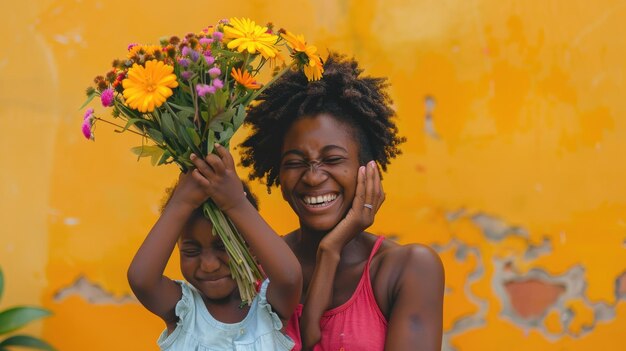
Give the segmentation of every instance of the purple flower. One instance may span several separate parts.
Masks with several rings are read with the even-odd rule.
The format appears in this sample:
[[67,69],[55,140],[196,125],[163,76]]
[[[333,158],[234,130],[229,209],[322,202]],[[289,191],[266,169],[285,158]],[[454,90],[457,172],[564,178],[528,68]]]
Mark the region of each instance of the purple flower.
[[200,44],[205,47],[209,45],[213,42],[213,39],[209,38],[201,38],[199,41]]
[[129,51],[134,47],[138,45],[137,43],[130,43],[127,48],[128,52]]
[[213,86],[211,86],[204,84],[200,84],[196,85],[196,88],[198,95],[199,96],[203,97],[207,95],[208,94],[214,94],[216,90],[217,89]]
[[208,70],[208,74],[209,74],[211,78],[215,78],[219,76],[221,74],[221,70],[217,67],[214,67]]
[[190,50],[189,47],[185,46],[181,51],[181,53],[183,56],[187,56]]
[[218,31],[214,31],[216,32],[213,32],[212,36],[215,41],[221,41],[223,37],[223,33]]
[[182,73],[181,71],[181,76],[184,80],[188,80],[192,77],[193,73],[190,71],[183,71]]
[[196,51],[194,50],[190,50],[189,55],[192,61],[195,62],[199,59],[200,54]]
[[219,79],[215,78],[217,79],[213,79],[212,84],[215,88],[219,89],[223,88],[223,82]]
[[83,135],[89,140],[94,138],[93,137],[91,130],[91,124],[90,120],[86,119],[85,120],[82,125],[82,131]]
[[91,120],[92,116],[93,116],[94,110],[93,108],[88,108],[85,112],[84,116],[84,120]]
[[189,60],[184,58],[182,58],[178,60],[179,65],[185,68],[187,68],[189,65]]
[[112,88],[108,88],[102,92],[100,98],[101,98],[101,102],[104,107],[108,107],[113,106],[114,96],[114,92]]
[[215,59],[212,55],[211,57],[209,52],[209,55],[204,55],[205,60],[209,66],[213,64],[215,61]]

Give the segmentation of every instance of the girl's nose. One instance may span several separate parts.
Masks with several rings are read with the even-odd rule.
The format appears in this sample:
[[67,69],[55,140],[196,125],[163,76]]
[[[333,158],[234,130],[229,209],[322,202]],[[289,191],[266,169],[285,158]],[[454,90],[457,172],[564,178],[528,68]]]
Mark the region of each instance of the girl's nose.
[[220,267],[221,266],[221,262],[218,257],[212,254],[208,253],[205,253],[201,255],[200,269],[205,272],[209,272],[209,273],[217,271]]
[[322,183],[328,178],[328,174],[316,164],[312,164],[310,167],[305,170],[303,176],[302,174],[302,179],[307,185],[314,186]]

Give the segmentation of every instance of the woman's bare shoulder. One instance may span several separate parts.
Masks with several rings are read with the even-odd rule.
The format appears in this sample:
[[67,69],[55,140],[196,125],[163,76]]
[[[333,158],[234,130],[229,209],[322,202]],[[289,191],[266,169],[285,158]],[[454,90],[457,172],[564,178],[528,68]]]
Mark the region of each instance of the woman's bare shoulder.
[[378,300],[389,307],[393,304],[394,297],[402,286],[414,286],[425,289],[438,287],[443,285],[445,278],[444,268],[441,260],[438,254],[431,248],[427,245],[415,243],[401,245],[390,240],[385,240],[372,261],[372,281],[374,290]]

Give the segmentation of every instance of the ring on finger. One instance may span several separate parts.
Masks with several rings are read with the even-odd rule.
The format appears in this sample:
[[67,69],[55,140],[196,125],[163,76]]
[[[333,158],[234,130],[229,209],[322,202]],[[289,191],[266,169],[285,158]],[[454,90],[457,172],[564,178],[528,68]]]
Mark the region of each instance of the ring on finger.
[[370,209],[370,210],[373,209],[373,205],[369,204],[365,203],[367,204],[363,204],[363,206]]

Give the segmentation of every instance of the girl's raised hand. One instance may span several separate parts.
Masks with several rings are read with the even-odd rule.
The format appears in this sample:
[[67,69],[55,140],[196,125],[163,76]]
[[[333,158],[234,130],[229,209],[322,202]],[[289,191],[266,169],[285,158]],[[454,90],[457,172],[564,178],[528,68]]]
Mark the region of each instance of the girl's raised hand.
[[217,154],[209,154],[203,159],[192,153],[191,160],[196,168],[191,172],[191,176],[196,180],[206,197],[210,197],[219,206],[222,211],[226,212],[235,207],[243,201],[247,201],[246,196],[244,192],[242,183],[237,174],[232,156],[227,149],[218,144],[214,144]]
[[352,238],[366,229],[373,224],[375,215],[384,201],[385,195],[382,186],[378,169],[374,161],[370,161],[366,166],[361,166],[358,171],[356,192],[351,208],[344,219],[338,223],[336,227],[331,232],[326,235],[322,241],[323,244],[341,250]]

